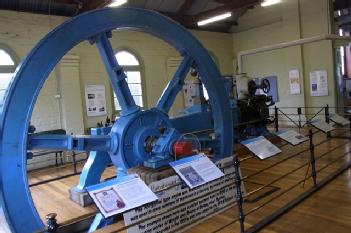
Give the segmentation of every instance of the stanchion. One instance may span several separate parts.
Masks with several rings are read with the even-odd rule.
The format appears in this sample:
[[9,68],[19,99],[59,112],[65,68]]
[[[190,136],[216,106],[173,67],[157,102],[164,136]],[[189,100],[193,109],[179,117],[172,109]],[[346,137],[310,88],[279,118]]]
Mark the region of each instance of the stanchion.
[[299,131],[300,132],[301,127],[302,129],[301,121],[301,117],[302,111],[301,107],[298,107],[297,109],[298,119],[299,117],[298,123],[299,127],[298,125]]
[[315,165],[315,157],[313,139],[313,133],[311,128],[309,131],[310,153],[310,162],[312,171],[311,174],[313,181],[315,187],[317,183],[316,178],[317,177]]
[[[330,122],[329,106],[328,104],[327,104],[325,108],[325,120],[328,125]],[[327,137],[331,137],[331,136],[330,132],[327,132]]]
[[243,198],[241,189],[241,185],[240,168],[240,163],[237,156],[235,154],[234,161],[235,175],[236,193],[236,198],[238,209],[238,216],[240,224],[240,229],[241,233],[244,233],[245,231],[244,223],[245,217],[243,210]]
[[275,119],[274,120],[275,130],[277,133],[279,129],[278,116],[278,110],[277,106],[274,107],[275,113]]

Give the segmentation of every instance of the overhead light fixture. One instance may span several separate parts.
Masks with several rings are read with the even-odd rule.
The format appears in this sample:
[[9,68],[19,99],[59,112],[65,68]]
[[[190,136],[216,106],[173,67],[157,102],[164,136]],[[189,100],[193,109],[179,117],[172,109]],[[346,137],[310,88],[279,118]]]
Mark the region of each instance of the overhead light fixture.
[[262,7],[266,7],[277,4],[281,2],[281,0],[264,0],[261,4]]
[[206,25],[217,21],[223,20],[232,16],[232,13],[229,12],[219,15],[197,22],[197,25],[200,26]]
[[108,3],[108,7],[117,7],[122,5],[128,2],[126,1],[128,0],[113,0],[109,5]]

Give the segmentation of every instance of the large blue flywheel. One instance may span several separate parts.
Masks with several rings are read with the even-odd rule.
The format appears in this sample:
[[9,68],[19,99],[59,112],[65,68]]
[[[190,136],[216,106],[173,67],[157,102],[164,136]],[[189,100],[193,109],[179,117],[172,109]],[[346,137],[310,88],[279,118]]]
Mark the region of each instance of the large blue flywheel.
[[[44,225],[35,207],[28,187],[26,161],[28,149],[44,148],[48,149],[79,150],[107,152],[116,167],[124,169],[141,164],[148,156],[143,147],[148,138],[158,136],[160,126],[171,132],[178,130],[167,114],[181,89],[188,71],[192,67],[197,70],[209,94],[212,111],[214,133],[213,144],[218,146],[214,156],[217,159],[232,155],[232,113],[224,85],[221,81],[219,72],[207,51],[193,35],[177,23],[159,14],[149,10],[130,8],[105,8],[80,15],[67,21],[45,36],[32,50],[17,68],[14,78],[7,91],[4,104],[1,110],[0,187],[0,203],[3,209],[8,224],[13,232],[26,233],[43,229]],[[76,45],[86,40],[97,46],[115,93],[122,108],[121,117],[113,126],[109,135],[73,136],[42,135],[35,137],[30,137],[28,133],[29,123],[35,102],[40,91],[49,74],[64,55]],[[125,74],[116,61],[109,39],[114,29],[125,29],[146,32],[167,42],[179,52],[183,59],[176,72],[162,94],[154,109],[143,110],[135,104],[125,79]],[[179,119],[183,125],[191,125],[195,129],[197,123],[193,117],[185,116]],[[165,138],[164,143],[172,143]],[[139,127],[134,126],[139,123]]]

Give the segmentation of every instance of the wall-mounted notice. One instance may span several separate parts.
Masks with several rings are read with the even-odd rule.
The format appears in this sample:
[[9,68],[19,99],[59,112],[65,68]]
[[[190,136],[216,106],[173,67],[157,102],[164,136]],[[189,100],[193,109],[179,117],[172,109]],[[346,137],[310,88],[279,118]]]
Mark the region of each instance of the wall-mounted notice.
[[290,90],[290,94],[299,94],[301,93],[300,86],[300,78],[299,71],[298,69],[294,69],[289,71],[289,78]]
[[261,159],[265,159],[277,154],[281,152],[281,150],[264,137],[262,136],[260,136],[255,138],[246,140],[245,141],[241,141],[241,144],[248,148],[248,149]]
[[320,130],[326,133],[331,131],[335,129],[333,126],[334,125],[333,123],[329,123],[329,124],[324,121],[326,120],[317,119],[316,120],[310,121],[310,124]]
[[[194,225],[199,223],[214,215],[227,209],[235,204],[236,198],[235,176],[233,162],[233,157],[228,157],[216,162],[217,166],[225,175],[213,181],[191,190],[188,186],[184,185],[179,176],[175,175],[152,183],[148,186],[157,194],[158,200],[126,212],[123,215],[126,227],[128,233],[144,233],[159,232],[166,233],[175,232],[179,233],[185,231]],[[242,182],[241,189],[244,195],[246,193]]]
[[219,178],[224,175],[212,161],[208,157],[203,154],[197,155],[178,160],[170,163],[171,166],[175,171],[188,186],[192,188],[202,185],[211,181]]
[[301,134],[300,134],[293,130],[289,130],[285,131],[280,131],[275,134],[278,136],[289,143],[293,145],[297,145],[305,141],[309,140],[309,138]]
[[328,96],[328,90],[327,71],[325,70],[318,70],[310,72],[310,86],[311,96]]
[[157,197],[144,182],[140,179],[138,175],[130,175],[125,177],[119,178],[116,180],[112,180],[102,183],[93,186],[87,187],[87,191],[102,214],[106,218],[126,211],[143,205],[147,203],[152,202],[158,199]]
[[330,114],[330,120],[336,123],[337,124],[344,126],[345,126],[351,123],[350,122],[348,119],[347,119],[337,114]]
[[105,86],[103,85],[87,85],[85,88],[85,96],[86,104],[87,116],[102,116],[107,114],[106,105],[105,90]]

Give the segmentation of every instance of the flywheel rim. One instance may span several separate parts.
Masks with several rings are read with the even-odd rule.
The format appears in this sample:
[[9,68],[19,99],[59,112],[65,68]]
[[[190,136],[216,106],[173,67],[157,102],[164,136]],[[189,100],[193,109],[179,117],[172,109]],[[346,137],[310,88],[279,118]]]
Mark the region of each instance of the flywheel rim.
[[129,8],[105,8],[82,14],[65,22],[48,34],[34,47],[26,58],[20,64],[15,71],[15,75],[5,95],[4,104],[0,110],[1,143],[0,160],[0,203],[3,207],[6,219],[13,232],[32,232],[45,228],[35,207],[28,187],[26,165],[26,156],[27,134],[29,123],[38,94],[49,74],[62,57],[73,47],[84,40],[89,40],[92,36],[118,28],[131,28],[149,33],[166,41],[180,52],[192,55],[198,66],[198,71],[210,96],[210,100],[214,114],[216,135],[220,140],[222,146],[219,157],[232,155],[232,139],[233,135],[232,119],[229,101],[223,84],[219,82],[220,74],[207,51],[190,32],[175,22],[155,12],[143,9]]

